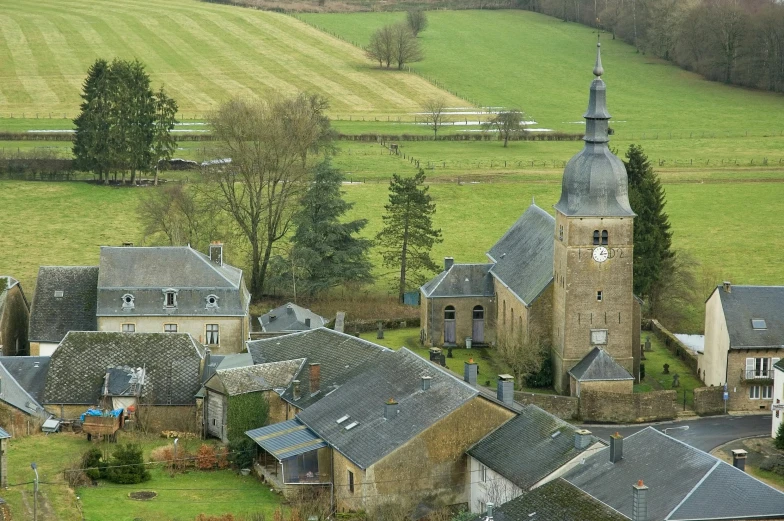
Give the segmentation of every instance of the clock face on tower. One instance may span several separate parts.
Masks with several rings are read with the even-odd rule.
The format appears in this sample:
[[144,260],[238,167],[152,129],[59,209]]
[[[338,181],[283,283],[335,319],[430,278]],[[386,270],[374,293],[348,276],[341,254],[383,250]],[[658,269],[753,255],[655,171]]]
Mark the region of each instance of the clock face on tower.
[[596,262],[603,262],[607,260],[609,255],[607,248],[603,247],[604,246],[599,246],[594,249],[592,254],[593,258]]

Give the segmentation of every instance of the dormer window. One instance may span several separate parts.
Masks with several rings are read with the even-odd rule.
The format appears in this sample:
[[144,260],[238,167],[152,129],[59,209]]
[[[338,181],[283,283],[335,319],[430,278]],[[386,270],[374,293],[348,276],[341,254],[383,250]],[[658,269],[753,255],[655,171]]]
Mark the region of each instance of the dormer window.
[[213,308],[217,308],[218,306],[218,301],[219,297],[213,294],[206,296],[206,306],[208,309]]
[[60,290],[56,290],[54,293],[55,298],[62,298],[64,295],[64,291]]
[[177,290],[172,288],[163,290],[164,296],[164,308],[177,308]]
[[122,296],[122,308],[125,309],[133,309],[134,307],[134,296],[131,294],[126,294]]
[[766,322],[765,319],[752,319],[751,322],[752,322],[752,326],[754,330],[766,330],[767,328]]

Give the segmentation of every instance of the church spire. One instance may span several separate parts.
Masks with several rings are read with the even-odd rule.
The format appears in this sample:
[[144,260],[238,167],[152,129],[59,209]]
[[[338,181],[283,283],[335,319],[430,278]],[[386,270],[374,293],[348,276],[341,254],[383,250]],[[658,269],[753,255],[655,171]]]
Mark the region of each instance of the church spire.
[[597,143],[607,143],[609,140],[608,136],[609,120],[611,118],[606,106],[606,86],[601,76],[604,72],[601,61],[601,44],[597,42],[597,53],[596,62],[592,73],[597,77],[591,82],[588,108],[584,116],[586,120],[586,131],[584,139],[586,142]]
[[595,66],[593,70],[593,74],[599,78],[604,72],[601,61],[601,43],[597,41],[597,56]]

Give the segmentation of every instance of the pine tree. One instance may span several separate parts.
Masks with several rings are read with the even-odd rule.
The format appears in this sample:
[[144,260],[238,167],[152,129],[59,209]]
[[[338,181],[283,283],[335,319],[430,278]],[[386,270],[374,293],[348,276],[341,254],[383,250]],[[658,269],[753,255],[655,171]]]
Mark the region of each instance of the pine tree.
[[172,130],[177,122],[176,117],[178,109],[177,102],[173,99],[168,97],[162,85],[159,90],[154,96],[154,102],[155,112],[152,151],[153,166],[155,169],[154,186],[158,184],[159,163],[162,161],[169,161],[172,157],[177,145],[176,140],[172,134]]
[[779,450],[784,450],[784,421],[782,421],[779,426],[774,440],[774,444]]
[[383,266],[400,270],[397,287],[399,298],[401,302],[406,291],[419,286],[426,281],[426,272],[439,272],[439,266],[430,258],[430,252],[434,244],[442,242],[440,229],[433,229],[432,216],[437,209],[428,193],[429,187],[424,185],[425,177],[424,171],[420,169],[414,177],[404,178],[395,173],[389,187],[389,202],[385,207],[387,213],[383,217],[384,227],[375,237],[382,250]]
[[109,108],[108,91],[107,87],[109,64],[104,59],[98,59],[90,66],[83,87],[81,109],[79,116],[74,120],[75,132],[73,147],[73,154],[75,158],[76,167],[81,170],[95,172],[101,181],[108,172],[109,156],[109,122],[107,116]]
[[367,224],[366,218],[344,222],[340,221],[354,205],[343,200],[341,186],[344,178],[340,171],[332,167],[328,160],[319,164],[315,172],[314,180],[303,197],[301,209],[292,217],[297,230],[292,238],[290,265],[295,266],[295,276],[299,272],[297,283],[307,293],[314,295],[339,285],[350,283],[364,284],[372,282],[372,266],[368,258],[371,241],[356,236]]
[[630,205],[637,216],[634,221],[634,266],[633,270],[635,294],[645,299],[649,299],[655,290],[657,284],[668,271],[672,268],[675,254],[671,249],[672,234],[668,217],[664,210],[666,202],[665,193],[655,172],[641,146],[632,144],[627,151],[625,164],[628,175]]

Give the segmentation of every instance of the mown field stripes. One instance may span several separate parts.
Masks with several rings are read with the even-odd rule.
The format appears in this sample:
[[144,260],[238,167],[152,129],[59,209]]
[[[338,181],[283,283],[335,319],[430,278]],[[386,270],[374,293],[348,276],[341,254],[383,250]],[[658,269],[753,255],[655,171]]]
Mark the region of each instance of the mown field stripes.
[[178,102],[182,113],[204,114],[232,96],[255,97],[272,93],[291,94],[302,91],[322,94],[330,100],[332,114],[370,116],[399,115],[417,111],[426,98],[443,95],[449,105],[466,106],[467,102],[442,91],[413,73],[375,69],[359,48],[327,35],[296,19],[280,14],[190,0],[172,0],[162,3],[151,0],[138,0],[119,3],[102,0],[42,0],[34,3],[0,0],[0,117],[67,112],[71,118],[78,110],[80,89],[88,67],[97,58],[137,58],[144,62],[155,86],[163,84]]

